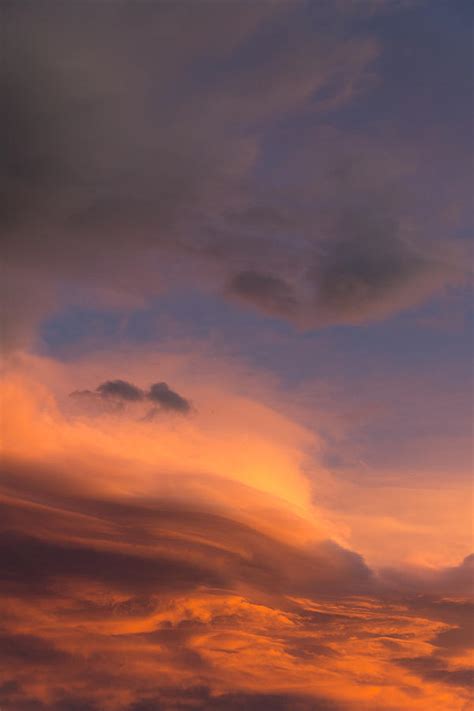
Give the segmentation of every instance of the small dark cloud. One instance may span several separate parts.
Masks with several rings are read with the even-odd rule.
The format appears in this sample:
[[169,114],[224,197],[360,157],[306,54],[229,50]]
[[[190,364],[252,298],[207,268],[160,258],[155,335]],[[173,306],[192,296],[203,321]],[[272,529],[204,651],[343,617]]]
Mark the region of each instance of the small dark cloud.
[[151,386],[147,394],[148,399],[160,406],[161,409],[168,411],[173,411],[185,414],[189,412],[191,408],[190,402],[176,392],[170,389],[168,385],[164,382],[159,382],[152,385]]
[[101,384],[97,389],[98,393],[103,397],[108,397],[115,398],[131,402],[143,400],[144,394],[142,390],[133,384],[123,380],[117,379],[118,380],[107,381]]
[[103,382],[94,392],[88,389],[71,392],[69,396],[77,402],[90,407],[94,410],[104,411],[104,409],[114,411],[122,409],[126,403],[137,403],[146,399],[156,405],[142,417],[142,421],[152,421],[161,412],[174,412],[182,414],[190,413],[191,405],[188,400],[169,387],[167,383],[161,382],[152,384],[147,392],[125,380],[117,379]]
[[272,313],[283,315],[289,315],[295,310],[296,302],[292,288],[283,278],[270,274],[251,270],[238,272],[233,278],[229,287],[229,292],[234,295],[253,304],[265,311]]

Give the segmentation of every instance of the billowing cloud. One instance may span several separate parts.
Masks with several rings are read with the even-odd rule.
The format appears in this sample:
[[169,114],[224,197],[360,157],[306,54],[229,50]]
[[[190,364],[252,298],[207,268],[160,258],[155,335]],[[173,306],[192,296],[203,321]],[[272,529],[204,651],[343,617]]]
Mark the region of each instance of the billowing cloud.
[[[207,383],[195,418],[163,418],[152,422],[117,418],[106,410],[92,420],[64,408],[43,385],[26,382],[20,370],[7,376],[2,396],[10,412],[4,435],[0,561],[2,607],[7,613],[3,634],[0,697],[6,709],[40,708],[49,711],[78,707],[104,710],[241,708],[243,703],[255,708],[360,710],[376,708],[444,711],[446,701],[455,711],[461,711],[469,698],[465,686],[469,642],[464,631],[470,602],[461,579],[464,566],[432,572],[406,569],[399,574],[371,569],[360,554],[337,542],[312,501],[294,450],[310,443],[298,426],[249,400],[242,402],[229,389],[220,407],[209,402],[211,387]],[[68,377],[83,382],[100,369],[89,364],[84,374],[75,362]],[[133,369],[126,373],[128,385],[135,380]],[[54,383],[65,379],[56,372]]]
[[420,657],[402,659],[398,660],[400,664],[419,675],[426,680],[462,687],[471,688],[474,684],[474,672],[471,667],[459,668],[452,670],[448,668],[438,659],[432,656]]

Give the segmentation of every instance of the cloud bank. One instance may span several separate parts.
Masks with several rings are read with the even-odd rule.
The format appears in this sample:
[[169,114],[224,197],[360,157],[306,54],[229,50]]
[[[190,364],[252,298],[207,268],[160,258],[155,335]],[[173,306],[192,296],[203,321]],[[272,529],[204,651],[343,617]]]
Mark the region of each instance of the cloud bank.
[[[472,556],[459,566],[433,571],[417,568],[371,570],[361,555],[339,544],[312,501],[297,451],[308,443],[307,435],[294,423],[249,400],[244,403],[239,421],[238,399],[229,389],[216,418],[197,422],[192,418],[140,420],[103,411],[92,418],[87,412],[72,413],[43,386],[17,371],[4,379],[2,398],[10,413],[4,431],[0,560],[2,605],[8,616],[2,630],[1,706],[17,711],[37,708],[52,711],[74,708],[117,711],[231,708],[280,709],[403,709],[465,710],[469,697],[468,657],[470,648],[469,622],[472,611],[469,585]],[[126,380],[109,380],[97,389],[98,397],[126,399],[145,391]],[[202,395],[196,407],[206,413],[209,406]],[[247,428],[256,407],[258,414],[251,429]],[[69,377],[78,378],[76,364]]]

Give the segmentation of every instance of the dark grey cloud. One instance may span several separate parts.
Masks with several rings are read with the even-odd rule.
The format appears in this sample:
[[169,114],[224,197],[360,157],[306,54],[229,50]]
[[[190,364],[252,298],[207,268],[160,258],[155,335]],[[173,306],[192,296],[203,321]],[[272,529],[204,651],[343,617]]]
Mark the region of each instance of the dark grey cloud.
[[95,390],[85,390],[73,391],[69,396],[73,404],[74,408],[78,408],[80,412],[84,412],[92,415],[99,415],[103,413],[119,413],[125,411],[127,404],[139,403],[144,400],[145,394],[139,387],[127,381],[119,379],[102,382]]
[[151,385],[146,397],[155,404],[159,405],[160,409],[167,411],[172,411],[184,414],[187,414],[191,408],[190,402],[169,387],[165,382],[159,382]]
[[185,415],[191,411],[191,405],[188,400],[169,387],[167,383],[163,382],[154,383],[146,391],[127,381],[119,379],[102,382],[95,391],[89,390],[74,391],[69,396],[82,407],[88,408],[91,413],[106,411],[121,411],[127,403],[139,403],[145,400],[151,402],[156,406],[144,416],[144,420],[151,421],[161,412],[169,413],[173,412]]
[[134,402],[140,401],[144,398],[144,394],[142,390],[133,384],[123,380],[117,379],[118,380],[106,381],[97,387],[97,391],[102,397],[106,397],[116,398],[127,401]]

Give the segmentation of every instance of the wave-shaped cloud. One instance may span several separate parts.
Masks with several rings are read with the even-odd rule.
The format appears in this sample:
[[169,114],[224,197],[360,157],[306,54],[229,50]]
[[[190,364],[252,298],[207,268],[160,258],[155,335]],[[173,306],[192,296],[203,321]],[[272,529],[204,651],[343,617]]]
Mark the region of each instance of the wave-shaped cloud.
[[[162,419],[154,423],[117,418],[105,412],[92,419],[62,409],[44,386],[26,381],[21,372],[7,376],[2,397],[10,412],[5,437],[1,491],[2,503],[0,552],[3,608],[8,614],[2,633],[2,706],[13,710],[110,709],[114,711],[134,711],[138,709],[233,708],[330,709],[424,709],[462,708],[468,698],[466,664],[471,607],[465,582],[471,559],[458,566],[430,572],[420,568],[373,571],[359,554],[335,541],[310,499],[304,477],[289,454],[305,440],[297,426],[261,406],[238,466],[233,461],[232,429],[237,427],[236,447],[243,437],[230,391],[226,399],[226,459],[221,458],[218,445],[219,431],[189,418]],[[260,442],[268,425],[269,437],[280,427],[280,436],[265,449]],[[252,402],[244,407],[242,423],[252,417]],[[30,434],[28,444],[22,436],[25,426]],[[207,462],[195,455],[207,451]],[[70,378],[79,377],[75,365]],[[133,392],[120,386],[120,394]]]

